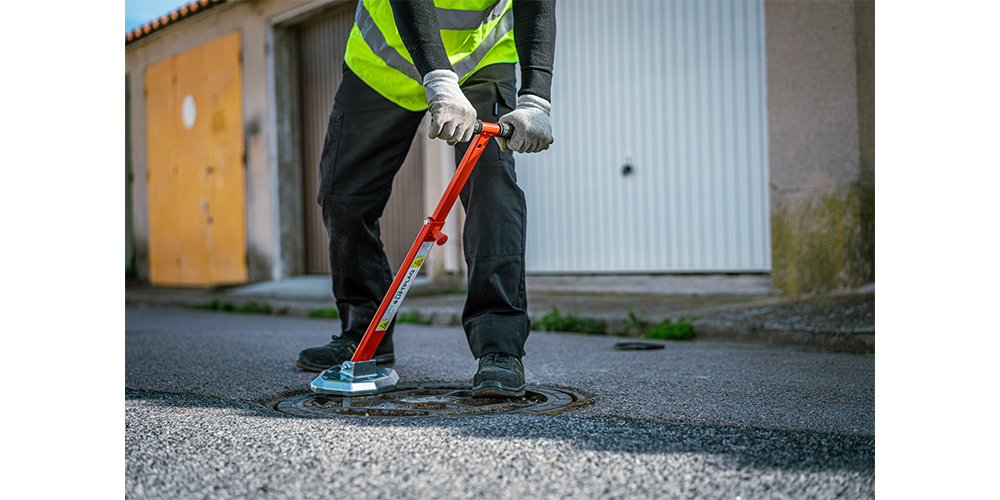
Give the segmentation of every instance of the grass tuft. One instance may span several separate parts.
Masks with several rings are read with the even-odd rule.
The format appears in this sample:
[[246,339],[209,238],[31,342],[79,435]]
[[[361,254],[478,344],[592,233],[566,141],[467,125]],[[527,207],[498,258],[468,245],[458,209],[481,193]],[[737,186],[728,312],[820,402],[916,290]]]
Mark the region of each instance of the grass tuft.
[[339,319],[340,317],[339,310],[336,305],[324,308],[314,310],[309,313],[309,317],[323,319]]
[[402,313],[397,313],[396,318],[397,323],[402,323],[421,324],[426,325],[431,323],[431,319],[422,317],[418,310],[412,310]]
[[681,317],[674,321],[668,318],[657,324],[650,326],[649,330],[643,336],[648,339],[669,340],[689,340],[694,337],[695,332],[690,322],[685,317]]
[[259,304],[253,301],[248,301],[242,305],[238,305],[216,299],[208,304],[194,306],[195,308],[200,309],[220,311],[244,313],[270,314],[273,310],[269,304]]
[[597,334],[604,334],[606,329],[606,322],[584,318],[579,318],[571,313],[564,316],[560,314],[557,307],[553,306],[549,313],[542,316],[536,324],[532,325],[532,330],[567,332]]

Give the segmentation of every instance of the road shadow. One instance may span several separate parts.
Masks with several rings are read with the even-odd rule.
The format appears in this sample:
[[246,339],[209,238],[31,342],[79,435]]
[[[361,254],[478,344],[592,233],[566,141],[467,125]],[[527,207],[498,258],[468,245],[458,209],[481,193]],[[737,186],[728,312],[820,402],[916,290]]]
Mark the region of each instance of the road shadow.
[[239,417],[316,421],[318,426],[334,423],[347,429],[396,428],[446,428],[459,437],[495,439],[546,439],[566,442],[578,449],[606,452],[652,454],[707,454],[720,456],[734,461],[737,467],[766,468],[794,471],[848,471],[874,476],[875,464],[875,437],[870,435],[843,435],[805,431],[792,431],[664,422],[629,418],[595,417],[575,417],[571,411],[555,415],[504,414],[441,418],[336,416],[330,418],[289,415],[261,403],[201,396],[152,392],[126,389],[126,401],[167,409],[188,409],[207,408],[229,410]]

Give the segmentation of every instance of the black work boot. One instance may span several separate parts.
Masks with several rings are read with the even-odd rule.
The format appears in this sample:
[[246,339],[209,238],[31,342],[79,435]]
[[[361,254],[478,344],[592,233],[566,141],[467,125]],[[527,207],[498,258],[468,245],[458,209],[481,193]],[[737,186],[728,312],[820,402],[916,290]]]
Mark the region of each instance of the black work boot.
[[525,394],[525,381],[523,365],[518,357],[504,353],[489,353],[479,359],[479,368],[473,379],[473,397],[498,397],[521,396]]
[[[343,337],[334,337],[331,342],[323,346],[305,349],[298,356],[297,365],[301,370],[321,372],[351,359],[358,347],[358,343]],[[376,365],[380,367],[392,367],[395,362],[392,344],[383,341],[376,350],[372,359],[376,361]]]

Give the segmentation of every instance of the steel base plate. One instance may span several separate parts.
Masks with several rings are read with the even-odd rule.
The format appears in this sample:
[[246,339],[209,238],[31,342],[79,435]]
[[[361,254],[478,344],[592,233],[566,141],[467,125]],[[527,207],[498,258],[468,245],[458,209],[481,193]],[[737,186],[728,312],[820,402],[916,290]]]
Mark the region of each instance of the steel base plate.
[[298,416],[328,418],[344,416],[365,417],[450,417],[497,414],[549,414],[560,413],[585,402],[586,398],[572,391],[553,387],[527,386],[524,397],[473,398],[470,385],[425,384],[412,386],[401,386],[384,393],[362,396],[344,396],[329,394],[306,394],[282,401],[275,406],[278,411]]
[[395,388],[399,378],[398,374],[391,368],[377,368],[373,376],[361,379],[346,377],[338,367],[325,371],[311,383],[311,388],[315,393],[345,396],[358,396],[376,394],[389,391]]

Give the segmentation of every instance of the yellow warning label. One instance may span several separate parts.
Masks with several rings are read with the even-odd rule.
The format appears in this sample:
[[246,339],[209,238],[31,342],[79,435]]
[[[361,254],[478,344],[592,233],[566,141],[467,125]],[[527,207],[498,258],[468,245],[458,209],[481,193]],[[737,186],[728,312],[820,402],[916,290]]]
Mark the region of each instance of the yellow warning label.
[[418,267],[422,266],[423,262],[424,262],[425,258],[421,257],[417,257],[419,258],[415,258],[411,266],[412,267]]
[[380,331],[385,330],[389,327],[390,323],[391,320],[388,320],[380,322],[377,328]]

